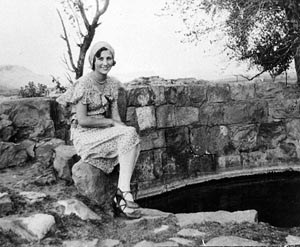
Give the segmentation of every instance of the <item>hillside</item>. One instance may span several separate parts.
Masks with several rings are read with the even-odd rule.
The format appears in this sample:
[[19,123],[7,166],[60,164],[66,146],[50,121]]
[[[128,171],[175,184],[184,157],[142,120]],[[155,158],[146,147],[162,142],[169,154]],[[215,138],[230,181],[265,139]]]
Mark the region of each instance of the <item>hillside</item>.
[[51,76],[37,74],[26,68],[21,66],[13,65],[0,65],[0,91],[4,91],[12,89],[19,89],[23,86],[28,84],[29,81],[33,81],[36,84],[41,83],[51,87],[53,85],[51,81]]

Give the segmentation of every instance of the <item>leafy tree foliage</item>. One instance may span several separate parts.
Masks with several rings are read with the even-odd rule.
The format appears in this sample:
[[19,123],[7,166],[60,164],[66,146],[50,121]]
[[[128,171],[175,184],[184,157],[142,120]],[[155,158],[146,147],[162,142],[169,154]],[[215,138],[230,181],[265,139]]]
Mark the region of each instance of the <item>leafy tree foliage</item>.
[[298,82],[300,84],[300,0],[175,0],[168,0],[164,9],[165,13],[172,14],[178,14],[184,23],[185,29],[183,33],[186,41],[191,42],[198,43],[209,34],[215,33],[218,39],[226,36],[226,46],[231,52],[231,58],[248,61],[250,65],[258,67],[260,73],[249,79],[252,79],[267,71],[274,77],[287,70],[294,58]]
[[[92,42],[95,34],[96,30],[101,23],[99,21],[100,17],[105,13],[107,9],[109,4],[109,0],[60,0],[60,5],[62,10],[57,9],[58,14],[60,19],[63,30],[61,37],[65,42],[67,47],[67,56],[68,57],[64,56],[64,61],[67,66],[68,70],[74,73],[77,80],[83,74],[84,64],[86,53]],[[78,56],[76,61],[74,53],[72,49],[74,47],[79,47],[79,51]],[[71,83],[72,81],[70,74],[68,78]]]

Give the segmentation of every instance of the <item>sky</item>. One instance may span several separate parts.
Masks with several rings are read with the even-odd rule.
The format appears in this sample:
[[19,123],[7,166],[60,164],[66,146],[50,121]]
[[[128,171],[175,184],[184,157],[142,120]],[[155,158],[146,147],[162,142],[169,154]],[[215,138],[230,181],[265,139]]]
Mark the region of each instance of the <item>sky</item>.
[[[219,54],[218,49],[204,45],[194,45],[181,42],[182,36],[176,32],[181,27],[181,21],[175,18],[159,15],[164,4],[164,0],[111,0],[108,9],[100,19],[102,24],[98,27],[93,43],[102,40],[109,42],[115,48],[117,64],[110,73],[124,82],[143,76],[159,76],[166,79],[185,78],[193,77],[198,79],[213,80],[228,77],[232,77],[240,71],[245,71],[245,65],[236,67],[236,64],[229,64],[225,55]],[[55,75],[63,80],[67,71],[62,59],[66,49],[65,43],[60,37],[62,29],[56,10],[58,4],[58,0],[0,0],[1,5],[0,12],[0,65],[18,65],[23,66],[38,74]],[[86,66],[85,73],[90,69]]]

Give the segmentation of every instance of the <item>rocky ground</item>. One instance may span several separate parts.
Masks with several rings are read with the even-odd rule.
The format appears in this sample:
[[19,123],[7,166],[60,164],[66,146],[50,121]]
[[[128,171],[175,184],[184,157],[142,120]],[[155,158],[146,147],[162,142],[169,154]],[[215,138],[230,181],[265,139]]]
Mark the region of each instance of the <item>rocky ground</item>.
[[295,244],[300,242],[300,227],[287,229],[274,227],[262,222],[255,222],[256,212],[252,211],[236,212],[232,213],[224,212],[217,212],[210,214],[171,214],[148,209],[143,210],[143,218],[131,221],[120,218],[115,218],[103,212],[104,210],[78,194],[74,185],[65,182],[56,178],[54,173],[43,173],[32,163],[25,166],[16,168],[7,168],[0,171],[0,246],[95,246],[189,246],[246,245],[250,246]]

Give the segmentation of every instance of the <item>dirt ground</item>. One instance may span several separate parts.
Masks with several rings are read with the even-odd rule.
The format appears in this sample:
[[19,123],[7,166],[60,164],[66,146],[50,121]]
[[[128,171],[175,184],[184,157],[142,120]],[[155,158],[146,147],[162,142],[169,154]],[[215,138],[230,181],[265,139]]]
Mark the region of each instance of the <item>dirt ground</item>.
[[[158,242],[167,241],[170,237],[175,237],[180,228],[176,223],[175,215],[162,219],[148,220],[144,219],[134,224],[126,224],[123,218],[114,218],[104,213],[103,209],[92,203],[78,194],[74,185],[67,185],[63,180],[52,180],[47,184],[42,186],[33,181],[41,175],[39,170],[34,165],[28,164],[23,167],[0,170],[0,192],[8,192],[13,202],[13,211],[9,214],[21,216],[28,216],[34,213],[45,213],[55,216],[56,226],[49,232],[45,238],[38,243],[31,243],[10,232],[0,231],[0,246],[4,247],[19,246],[62,246],[63,241],[82,239],[92,240],[96,238],[101,240],[108,239],[115,239],[121,242],[120,246],[131,246],[143,240]],[[232,224],[222,225],[218,223],[212,222],[213,223],[195,224],[188,227],[193,228],[207,233],[204,239],[194,238],[195,246],[199,246],[208,241],[212,238],[223,235],[231,235],[251,239],[269,245],[283,245],[287,243],[285,239],[288,234],[300,237],[300,227],[289,228],[277,228],[262,222],[257,224],[243,223],[245,224]],[[59,209],[56,204],[57,200],[76,198],[82,201],[94,211],[103,217],[101,221],[92,220],[84,221],[79,218],[75,215],[65,216],[61,214]],[[47,197],[42,201],[31,205],[26,203],[24,199],[17,193],[23,191],[33,191],[46,193]],[[163,225],[168,225],[169,229],[156,235],[153,230]],[[6,215],[0,215],[2,218]]]

